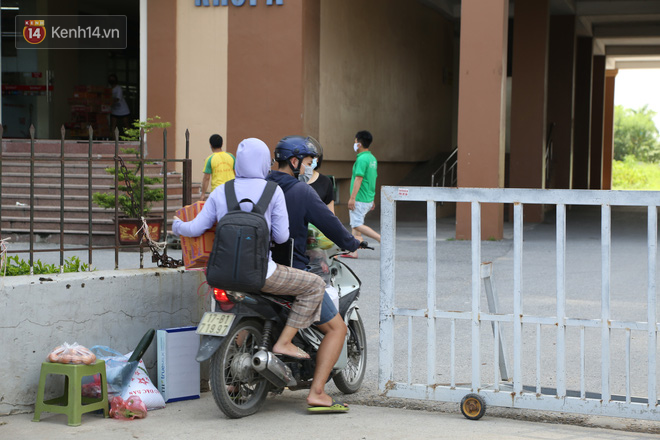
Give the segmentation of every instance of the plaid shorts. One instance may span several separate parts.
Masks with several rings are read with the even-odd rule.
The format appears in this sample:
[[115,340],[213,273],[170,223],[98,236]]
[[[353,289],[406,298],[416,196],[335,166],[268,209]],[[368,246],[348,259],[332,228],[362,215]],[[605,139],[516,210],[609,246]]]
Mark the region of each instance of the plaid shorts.
[[289,326],[300,329],[309,327],[321,318],[321,308],[325,292],[325,282],[317,275],[301,270],[277,264],[276,270],[271,276],[267,278],[261,291],[277,295],[287,295],[295,297],[287,322]]

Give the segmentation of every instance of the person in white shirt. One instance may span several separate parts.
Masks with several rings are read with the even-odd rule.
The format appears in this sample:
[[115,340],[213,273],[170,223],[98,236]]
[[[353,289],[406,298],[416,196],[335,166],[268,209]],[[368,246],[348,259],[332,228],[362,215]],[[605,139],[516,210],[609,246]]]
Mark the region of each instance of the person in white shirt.
[[123,95],[123,89],[118,83],[117,77],[115,74],[111,74],[108,78],[108,82],[112,89],[112,94],[113,102],[111,108],[111,133],[114,138],[114,132],[116,127],[119,127],[121,135],[125,129],[129,128],[129,122],[130,110],[126,101]]

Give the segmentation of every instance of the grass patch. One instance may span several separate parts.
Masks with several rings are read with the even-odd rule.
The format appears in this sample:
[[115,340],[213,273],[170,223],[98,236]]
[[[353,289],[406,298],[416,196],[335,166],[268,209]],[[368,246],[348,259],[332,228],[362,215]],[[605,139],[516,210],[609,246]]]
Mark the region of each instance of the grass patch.
[[660,164],[652,163],[639,162],[632,156],[628,156],[622,161],[613,160],[612,169],[612,189],[617,190],[660,190]]

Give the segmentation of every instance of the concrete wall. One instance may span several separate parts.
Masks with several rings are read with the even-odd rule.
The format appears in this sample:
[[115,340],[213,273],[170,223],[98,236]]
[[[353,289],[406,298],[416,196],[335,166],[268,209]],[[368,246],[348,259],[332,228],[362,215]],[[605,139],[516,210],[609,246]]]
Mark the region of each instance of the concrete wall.
[[[205,276],[202,272],[173,269],[143,269],[139,270],[104,271],[86,273],[8,277],[0,280],[0,411],[0,415],[33,411],[38,387],[41,364],[52,349],[64,342],[76,342],[89,348],[95,345],[106,345],[124,353],[133,350],[149,327],[155,329],[194,325],[199,321],[207,301],[196,293]],[[155,340],[143,358],[155,384],[156,344]]]
[[321,54],[320,137],[325,149],[326,160],[355,161],[355,155],[352,148],[354,136],[358,130],[367,129],[374,135],[374,153],[380,161],[412,162],[429,160],[440,151],[451,151],[452,117],[452,97],[453,27],[437,12],[418,1],[382,0],[337,0],[321,3]]
[[371,149],[379,162],[378,186],[398,184],[420,161],[428,161],[441,152],[449,152],[452,148],[453,108],[452,93],[457,72],[453,72],[453,25],[446,21],[440,14],[416,0],[364,0],[359,2],[348,0],[335,0],[331,2],[321,2],[319,139],[324,147],[323,173],[335,175],[339,179],[341,204],[336,206],[336,214],[343,220],[347,220],[346,207],[352,167],[356,157],[352,147],[355,133],[360,130],[370,130],[374,137]]
[[[208,141],[211,134],[218,133],[227,141],[227,93],[228,7],[195,7],[193,1],[185,0],[177,0],[176,37],[177,56],[176,75],[176,102],[177,108],[175,124],[178,129],[176,133],[177,158],[185,158],[185,130],[190,129],[190,154],[193,170],[193,181],[201,182],[204,161],[211,152]],[[233,144],[233,152],[237,148]]]

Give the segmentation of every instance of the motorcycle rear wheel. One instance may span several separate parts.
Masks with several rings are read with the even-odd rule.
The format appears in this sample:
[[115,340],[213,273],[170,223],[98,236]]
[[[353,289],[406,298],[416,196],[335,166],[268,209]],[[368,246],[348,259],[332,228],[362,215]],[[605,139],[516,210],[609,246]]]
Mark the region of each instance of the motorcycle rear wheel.
[[358,312],[354,311],[357,315],[357,320],[350,320],[348,327],[347,355],[348,357],[346,366],[343,370],[333,377],[333,380],[338,389],[345,394],[351,394],[357,392],[360,388],[363,381],[366,370],[367,355],[366,334],[362,320]]
[[242,418],[256,413],[262,406],[267,396],[270,386],[267,380],[253,369],[251,360],[253,355],[257,352],[262,339],[263,325],[256,321],[241,321],[236,327],[231,330],[211,359],[210,370],[210,381],[214,400],[222,412],[229,418]]

